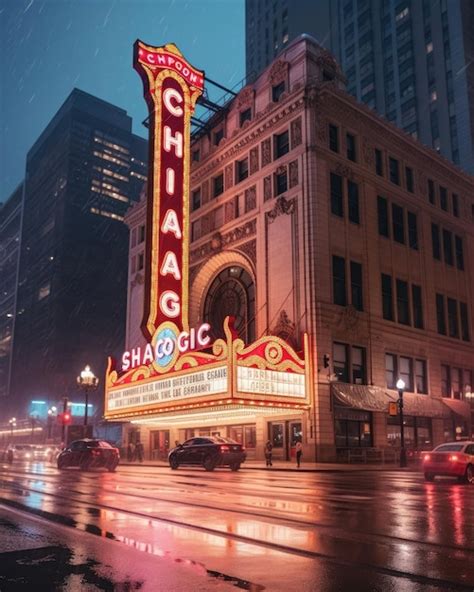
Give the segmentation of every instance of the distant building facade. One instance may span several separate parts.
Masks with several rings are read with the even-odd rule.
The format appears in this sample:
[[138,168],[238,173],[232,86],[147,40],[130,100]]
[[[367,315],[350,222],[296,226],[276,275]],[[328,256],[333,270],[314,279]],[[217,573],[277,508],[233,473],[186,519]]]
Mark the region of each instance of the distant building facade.
[[124,216],[131,203],[137,201],[146,177],[147,142],[132,134],[132,121],[125,111],[75,88],[28,153],[25,174],[24,205],[13,348],[13,360],[8,399],[9,405],[17,415],[27,412],[31,400],[57,401],[74,392],[75,377],[89,363],[98,377],[104,373],[104,351],[117,351],[123,347],[126,298],[128,228],[123,222]]
[[[248,406],[223,412],[217,407],[145,416],[142,424],[138,416],[129,427],[129,439],[142,441],[149,458],[164,458],[171,443],[189,438],[216,434],[233,438],[245,444],[250,458],[263,458],[263,443],[271,439],[275,458],[291,459],[296,441],[302,439],[305,459],[330,460],[347,458],[348,449],[398,450],[400,439],[400,417],[388,415],[389,402],[397,399],[396,383],[399,377],[405,381],[405,435],[408,449],[424,449],[471,432],[470,406],[474,365],[473,329],[474,301],[474,180],[363,105],[344,90],[344,78],[334,58],[308,37],[294,42],[226,107],[225,116],[213,118],[207,131],[195,136],[192,144],[189,315],[190,327],[205,321],[218,328],[227,314],[235,317],[239,336],[248,343],[264,335],[277,335],[301,352],[305,332],[310,338],[314,398],[306,411]],[[140,327],[143,313],[146,198],[126,212],[130,235],[126,350],[146,345]]]
[[474,6],[470,0],[427,0],[423,1],[403,0],[317,0],[274,1],[246,0],[246,70],[249,77],[265,68],[292,40],[304,33],[312,35],[336,56],[346,76],[348,92],[383,115],[398,126],[470,173],[474,172]]
[[7,200],[0,208],[0,331],[0,404],[3,405],[8,392],[8,387],[10,379],[10,371],[12,360],[12,351],[17,285],[18,268],[20,248],[22,207],[23,201],[23,183],[21,183]]

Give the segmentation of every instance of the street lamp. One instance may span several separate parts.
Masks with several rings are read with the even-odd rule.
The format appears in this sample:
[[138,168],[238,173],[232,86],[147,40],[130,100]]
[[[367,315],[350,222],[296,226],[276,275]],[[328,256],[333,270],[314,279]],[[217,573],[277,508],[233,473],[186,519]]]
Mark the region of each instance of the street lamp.
[[52,433],[52,428],[54,417],[56,417],[57,410],[57,406],[53,406],[48,409],[48,439],[51,439]]
[[9,421],[11,432],[11,436],[13,439],[13,430],[15,426],[16,428],[16,418],[14,417],[12,417]]
[[98,385],[99,379],[95,376],[91,370],[89,365],[87,365],[77,378],[77,383],[80,388],[84,390],[85,396],[84,428],[84,431],[86,431],[88,420],[88,408],[89,392],[96,389]]
[[404,418],[403,409],[404,405],[403,398],[403,394],[405,387],[405,383],[403,379],[399,378],[396,384],[396,389],[397,387],[399,397],[398,402],[399,411],[400,417],[400,431],[401,439],[400,462],[400,467],[402,468],[407,466],[407,460],[405,447],[404,430]]

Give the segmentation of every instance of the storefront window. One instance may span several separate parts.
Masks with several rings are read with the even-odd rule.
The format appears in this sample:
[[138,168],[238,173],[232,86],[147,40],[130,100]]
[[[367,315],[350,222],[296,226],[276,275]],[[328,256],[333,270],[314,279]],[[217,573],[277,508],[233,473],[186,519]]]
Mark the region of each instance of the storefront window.
[[301,423],[297,422],[294,422],[290,424],[290,445],[293,446],[299,441],[302,441],[302,427]]
[[274,448],[283,448],[284,440],[284,424],[277,423],[279,424],[270,424],[271,441]]
[[255,426],[245,426],[244,430],[245,440],[245,446],[247,449],[251,449],[256,447],[256,430]]
[[335,439],[336,447],[341,448],[351,448],[368,447],[372,446],[371,419],[371,413],[357,410],[335,407]]
[[229,429],[229,437],[237,442],[241,444],[244,444],[243,439],[243,427],[241,426],[231,426]]
[[[432,449],[432,434],[431,419],[424,417],[404,416],[404,431],[405,447],[416,449]],[[390,446],[401,447],[400,421],[399,417],[389,417],[387,421],[387,441]]]

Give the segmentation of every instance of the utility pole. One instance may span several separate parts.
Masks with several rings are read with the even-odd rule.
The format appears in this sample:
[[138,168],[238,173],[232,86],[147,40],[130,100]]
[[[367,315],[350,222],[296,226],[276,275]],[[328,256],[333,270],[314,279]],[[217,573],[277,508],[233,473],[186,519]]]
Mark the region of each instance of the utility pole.
[[[63,420],[62,427],[62,434],[61,439],[62,437],[62,442],[65,446],[66,442],[66,425]],[[63,415],[62,417],[64,418],[67,411],[68,405],[68,397],[64,397],[63,400]]]

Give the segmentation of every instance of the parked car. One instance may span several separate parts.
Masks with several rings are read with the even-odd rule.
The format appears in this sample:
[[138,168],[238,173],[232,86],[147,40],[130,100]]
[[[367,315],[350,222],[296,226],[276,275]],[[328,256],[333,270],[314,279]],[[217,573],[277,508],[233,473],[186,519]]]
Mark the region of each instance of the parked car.
[[168,458],[171,469],[175,470],[182,465],[188,465],[190,466],[199,465],[204,467],[206,471],[213,471],[216,467],[229,466],[232,471],[239,471],[241,464],[246,460],[246,454],[243,446],[231,439],[221,437],[213,436],[211,437],[196,437],[188,440],[172,449],[169,453]]
[[474,483],[474,441],[460,441],[449,443],[441,444],[432,451],[423,454],[423,470],[426,481],[433,481],[436,476],[448,476],[457,477],[460,482]]
[[72,467],[78,467],[82,470],[88,470],[94,468],[105,468],[111,472],[115,471],[120,459],[119,450],[103,440],[91,439],[84,439],[74,441],[57,456],[57,467],[60,470]]

